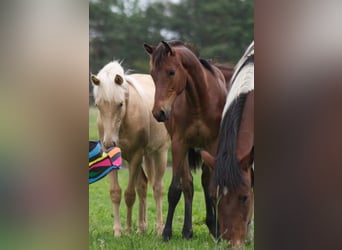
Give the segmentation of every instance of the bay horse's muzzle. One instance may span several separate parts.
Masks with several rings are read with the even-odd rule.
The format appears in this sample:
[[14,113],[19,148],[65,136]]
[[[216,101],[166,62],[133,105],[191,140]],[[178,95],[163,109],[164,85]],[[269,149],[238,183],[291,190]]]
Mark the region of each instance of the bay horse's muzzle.
[[161,110],[157,113],[153,112],[153,115],[155,119],[159,122],[164,122],[168,120],[169,118],[169,113],[166,112],[162,110]]

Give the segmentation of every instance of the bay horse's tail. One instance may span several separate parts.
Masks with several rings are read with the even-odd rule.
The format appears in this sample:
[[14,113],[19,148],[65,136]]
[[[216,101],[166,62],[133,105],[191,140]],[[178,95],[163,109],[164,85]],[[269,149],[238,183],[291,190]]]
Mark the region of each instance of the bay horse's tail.
[[190,148],[188,152],[188,157],[189,165],[191,170],[195,170],[199,168],[200,168],[201,164],[201,156],[199,151],[194,149],[195,148]]

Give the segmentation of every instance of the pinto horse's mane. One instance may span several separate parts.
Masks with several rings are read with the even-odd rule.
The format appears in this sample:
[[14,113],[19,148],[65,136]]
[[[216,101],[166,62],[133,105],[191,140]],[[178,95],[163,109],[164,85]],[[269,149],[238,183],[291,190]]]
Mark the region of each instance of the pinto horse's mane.
[[[236,156],[237,142],[238,134],[241,120],[247,95],[250,91],[254,90],[254,71],[247,71],[242,73],[243,68],[250,63],[254,64],[254,50],[253,52],[253,57],[251,60],[251,54],[245,53],[238,63],[239,67],[235,69],[237,71],[232,82],[231,88],[227,98],[223,112],[220,130],[214,175],[214,182],[222,191],[225,186],[230,191],[236,191],[239,186],[244,182],[238,160]],[[251,51],[249,46],[247,51]],[[254,49],[254,42],[253,45],[253,51]],[[241,73],[239,78],[240,71]]]
[[[211,64],[206,60],[202,58],[199,57],[199,53],[196,47],[191,43],[184,42],[179,40],[172,40],[167,42],[170,46],[175,47],[182,47],[182,46],[190,50],[196,57],[203,66],[214,75],[215,75],[214,69],[213,69]],[[167,51],[166,47],[161,44],[156,48],[156,49],[153,56],[153,64],[156,65],[160,65],[164,60],[164,59],[167,55]]]

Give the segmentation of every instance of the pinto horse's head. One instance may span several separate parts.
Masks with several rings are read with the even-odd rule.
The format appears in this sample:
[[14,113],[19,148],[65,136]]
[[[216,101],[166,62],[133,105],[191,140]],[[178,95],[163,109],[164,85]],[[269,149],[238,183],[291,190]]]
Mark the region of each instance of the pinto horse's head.
[[179,43],[168,43],[164,41],[155,46],[144,44],[145,51],[150,55],[150,73],[154,81],[156,89],[153,109],[152,111],[153,115],[158,122],[163,122],[169,119],[173,104],[177,96],[185,89],[187,77],[187,73],[182,64],[180,56],[178,54],[177,48],[170,46],[173,45],[179,45]]
[[126,111],[126,101],[128,90],[127,82],[125,80],[124,71],[120,64],[116,60],[103,67],[97,75],[91,75],[91,80],[93,85],[93,89],[95,104],[99,112],[97,119],[97,125],[100,138],[105,148],[109,148],[114,146],[118,146],[119,142],[119,135],[120,127]]

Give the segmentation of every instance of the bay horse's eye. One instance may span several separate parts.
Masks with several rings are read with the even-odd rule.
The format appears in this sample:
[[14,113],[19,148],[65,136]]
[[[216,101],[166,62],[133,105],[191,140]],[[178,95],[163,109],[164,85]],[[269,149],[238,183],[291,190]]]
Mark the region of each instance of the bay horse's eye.
[[175,71],[173,70],[171,70],[168,72],[169,76],[174,76],[175,75]]
[[248,198],[248,196],[239,196],[239,201],[244,204],[246,202]]

